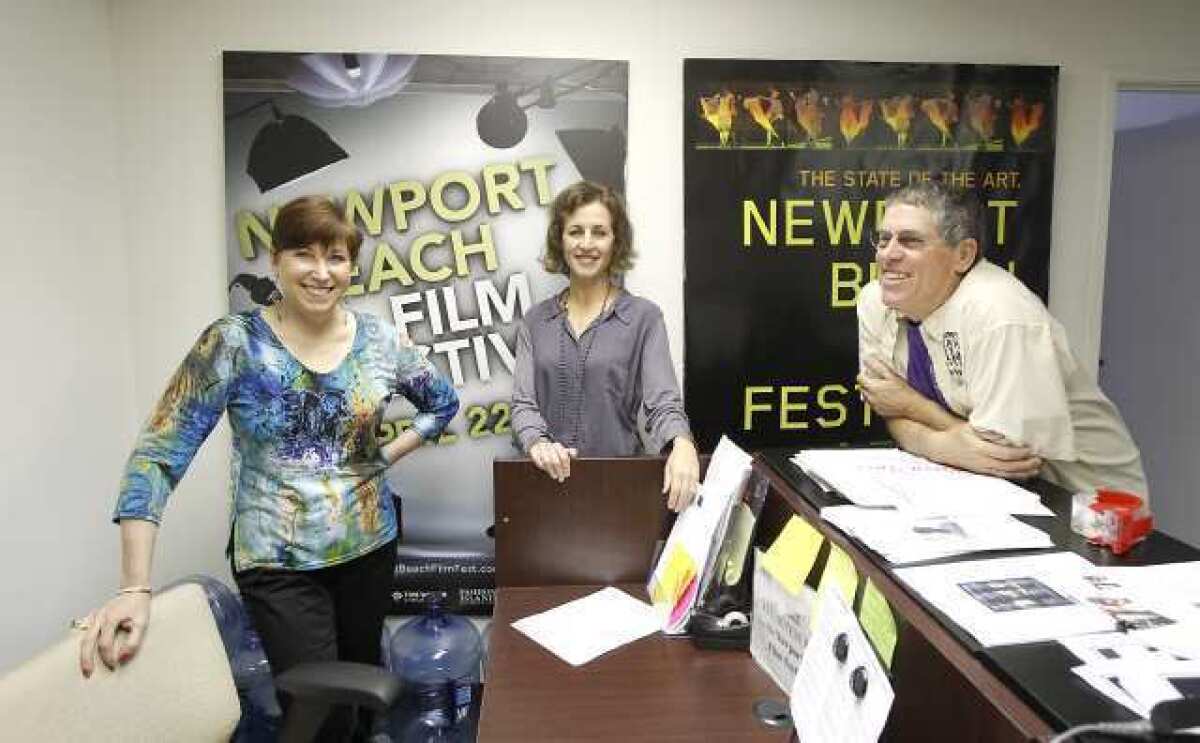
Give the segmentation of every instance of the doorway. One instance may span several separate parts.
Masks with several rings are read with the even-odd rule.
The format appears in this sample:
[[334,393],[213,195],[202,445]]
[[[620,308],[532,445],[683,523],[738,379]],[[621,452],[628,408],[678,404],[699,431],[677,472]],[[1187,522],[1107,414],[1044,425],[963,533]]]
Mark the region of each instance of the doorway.
[[1167,90],[1119,89],[1114,141],[1099,373],[1101,387],[1120,409],[1142,453],[1157,529],[1195,545],[1200,545],[1200,363],[1200,294],[1197,290],[1200,261],[1200,86]]

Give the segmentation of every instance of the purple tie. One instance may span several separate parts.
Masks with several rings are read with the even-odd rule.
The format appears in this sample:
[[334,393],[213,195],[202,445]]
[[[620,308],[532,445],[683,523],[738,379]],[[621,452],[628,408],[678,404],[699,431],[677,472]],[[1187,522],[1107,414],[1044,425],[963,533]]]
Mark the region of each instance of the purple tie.
[[905,320],[907,328],[908,353],[907,376],[907,381],[910,386],[927,398],[938,403],[945,409],[950,410],[937,386],[933,371],[932,362],[920,331],[920,323]]

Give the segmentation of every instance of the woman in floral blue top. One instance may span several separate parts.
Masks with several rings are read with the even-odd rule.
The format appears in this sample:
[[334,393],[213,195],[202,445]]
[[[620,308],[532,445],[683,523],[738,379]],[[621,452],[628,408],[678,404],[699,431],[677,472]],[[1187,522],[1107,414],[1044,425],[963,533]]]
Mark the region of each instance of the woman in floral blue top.
[[[393,328],[373,316],[347,311],[339,302],[347,288],[362,237],[327,198],[303,197],[283,206],[275,220],[271,258],[281,298],[270,308],[223,317],[205,330],[177,371],[139,436],[126,467],[114,515],[122,531],[122,579],[120,593],[92,615],[81,649],[81,669],[89,676],[96,651],[109,667],[134,656],[148,622],[150,566],[154,540],[168,497],[221,415],[227,410],[235,443],[232,470],[231,559],[237,582],[276,674],[300,661],[342,659],[378,664],[380,634],[392,576],[397,518],[385,468],[442,431],[459,407],[453,388],[411,344],[401,340]],[[386,406],[398,394],[418,409],[410,429],[383,446],[375,436]]]

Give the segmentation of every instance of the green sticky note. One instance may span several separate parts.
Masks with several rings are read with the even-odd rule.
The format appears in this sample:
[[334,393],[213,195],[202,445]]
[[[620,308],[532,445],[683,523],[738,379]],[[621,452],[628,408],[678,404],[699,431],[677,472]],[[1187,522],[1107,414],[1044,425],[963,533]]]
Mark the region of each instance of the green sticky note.
[[859,614],[860,622],[865,633],[875,647],[885,667],[890,669],[897,640],[897,630],[894,616],[886,599],[868,577],[866,584]]
[[794,595],[798,594],[819,553],[824,537],[807,522],[796,516],[792,516],[772,545],[762,557],[763,566],[788,592]]

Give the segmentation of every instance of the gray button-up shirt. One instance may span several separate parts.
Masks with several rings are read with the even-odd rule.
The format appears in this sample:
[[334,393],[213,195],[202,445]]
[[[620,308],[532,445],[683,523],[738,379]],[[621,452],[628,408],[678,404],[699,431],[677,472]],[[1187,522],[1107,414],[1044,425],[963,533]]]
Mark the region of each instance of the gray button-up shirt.
[[540,440],[551,440],[579,450],[580,456],[628,456],[644,453],[636,428],[639,405],[644,412],[651,446],[658,454],[677,436],[691,434],[672,364],[662,312],[653,302],[621,291],[615,302],[576,339],[557,295],[539,303],[527,313],[518,331],[511,413],[514,434],[523,453]]

